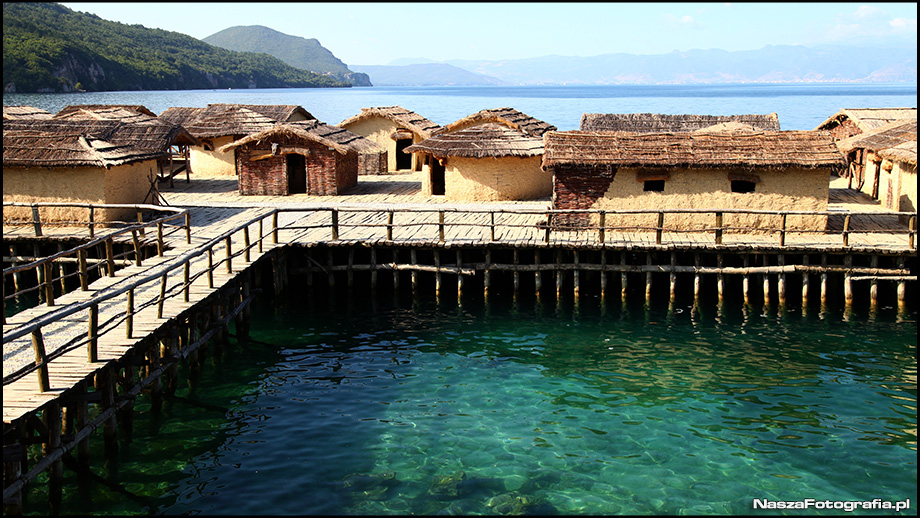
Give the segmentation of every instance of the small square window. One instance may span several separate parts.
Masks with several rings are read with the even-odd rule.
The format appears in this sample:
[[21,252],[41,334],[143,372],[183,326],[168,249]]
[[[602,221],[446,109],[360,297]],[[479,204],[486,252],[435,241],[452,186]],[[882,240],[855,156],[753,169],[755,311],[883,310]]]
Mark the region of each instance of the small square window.
[[736,193],[748,193],[755,192],[755,188],[756,184],[753,182],[741,180],[731,180],[731,192]]
[[665,180],[645,180],[643,190],[646,192],[663,192],[664,190]]

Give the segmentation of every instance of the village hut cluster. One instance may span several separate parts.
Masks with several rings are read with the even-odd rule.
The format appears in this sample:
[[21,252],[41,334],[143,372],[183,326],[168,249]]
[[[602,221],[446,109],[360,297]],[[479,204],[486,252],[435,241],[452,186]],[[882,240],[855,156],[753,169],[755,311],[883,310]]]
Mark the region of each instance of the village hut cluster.
[[[421,192],[451,202],[548,200],[554,209],[601,209],[613,212],[670,209],[731,209],[826,212],[831,178],[848,177],[849,186],[878,199],[883,206],[897,211],[916,212],[916,108],[842,109],[812,131],[781,131],[777,113],[722,116],[636,113],[620,114],[584,113],[578,131],[558,131],[555,126],[508,107],[482,110],[443,126],[401,106],[370,107],[336,125],[321,122],[300,105],[211,104],[203,108],[175,107],[157,115],[141,105],[69,105],[55,115],[29,106],[4,106],[4,201],[77,201],[89,203],[156,203],[157,184],[181,172],[236,177],[240,195],[341,195],[367,175],[421,173]],[[789,229],[823,230],[828,220],[823,216],[796,216],[785,223]],[[756,214],[737,214],[725,225],[752,228],[776,224]],[[608,225],[642,228],[654,226],[647,214],[619,215],[621,221],[607,220]],[[699,217],[689,211],[668,224],[670,228],[700,228]],[[583,214],[556,219],[556,225],[594,224],[591,217]],[[70,215],[63,210],[48,217],[66,220]],[[4,220],[26,215],[4,210]]]

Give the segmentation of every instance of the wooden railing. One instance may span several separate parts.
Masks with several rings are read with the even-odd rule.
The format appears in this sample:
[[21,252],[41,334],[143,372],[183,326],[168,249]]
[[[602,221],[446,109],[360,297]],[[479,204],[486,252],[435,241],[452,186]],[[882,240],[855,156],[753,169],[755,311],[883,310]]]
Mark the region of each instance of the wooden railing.
[[[368,231],[355,234],[368,239],[383,238],[387,241],[394,241],[394,229],[415,228],[419,230],[413,237],[413,241],[426,240],[446,243],[457,239],[449,237],[450,230],[479,229],[482,241],[499,243],[513,241],[523,234],[539,233],[539,241],[545,244],[568,242],[576,232],[579,240],[604,245],[612,237],[622,237],[634,234],[654,233],[656,245],[665,244],[666,238],[692,235],[715,246],[726,246],[726,236],[732,235],[732,245],[745,244],[747,235],[759,237],[746,241],[763,246],[764,240],[760,236],[775,236],[774,246],[787,247],[789,236],[814,236],[814,247],[825,247],[835,244],[850,248],[852,236],[878,234],[906,236],[905,249],[916,250],[917,212],[840,212],[818,211],[776,211],[733,209],[713,210],[709,209],[613,210],[468,209],[446,208],[399,208],[385,209],[337,206],[311,209],[281,208],[277,212],[296,212],[327,213],[329,218],[310,224],[286,225],[284,231],[307,230],[328,228],[330,241],[338,241],[348,229],[362,229]],[[843,220],[840,230],[794,228],[787,223],[794,218],[838,218]],[[757,226],[725,225],[729,216],[758,216],[778,221],[777,226],[766,226],[760,222]],[[888,219],[891,223],[885,229],[856,229],[853,224],[859,217]],[[613,218],[652,216],[657,224],[610,224]],[[692,215],[698,221],[710,220],[711,224],[667,225],[669,217]],[[508,220],[515,216],[529,216],[531,220],[516,223]],[[409,215],[396,223],[396,214]],[[364,215],[359,218],[345,218],[347,214]],[[800,239],[796,246],[809,246]],[[906,226],[899,223],[903,218],[909,222]]]
[[[146,239],[147,232],[155,230],[157,254],[161,258],[165,249],[165,240],[174,233],[184,231],[188,244],[191,238],[190,215],[189,210],[149,205],[90,205],[90,216],[96,208],[127,208],[136,209],[139,223],[106,222],[111,225],[120,224],[121,228],[115,229],[76,247],[42,258],[9,256],[4,258],[4,262],[27,262],[3,269],[3,287],[4,322],[7,301],[37,291],[40,299],[42,294],[48,306],[54,306],[54,285],[59,282],[62,296],[66,291],[65,283],[69,277],[78,276],[81,290],[88,290],[90,274],[95,270],[100,277],[104,269],[109,277],[115,276],[116,264],[125,265],[132,259],[137,266],[141,266],[143,260],[142,241]],[[120,254],[114,253],[114,242],[116,238],[131,234],[133,249]],[[35,215],[39,206],[87,207],[83,204],[65,203],[27,204],[4,202],[4,206],[32,206]],[[21,288],[20,277],[32,271],[39,282],[34,286]],[[151,210],[172,213],[144,223],[143,212]],[[92,259],[88,257],[90,249],[105,245],[105,259]],[[95,236],[95,223],[91,216],[89,222],[68,222],[73,225],[88,225],[91,238]],[[70,274],[64,274],[63,264],[76,264],[77,268]],[[11,276],[14,292],[7,294],[5,289]],[[42,236],[41,225],[35,223],[35,236]]]
[[[190,302],[190,285],[205,276],[209,288],[214,288],[214,272],[219,268],[225,268],[228,273],[232,272],[234,258],[241,257],[246,264],[250,262],[252,249],[263,250],[263,242],[274,234],[263,231],[265,218],[276,216],[276,211],[252,219],[165,263],[151,268],[152,272],[130,280],[123,285],[99,291],[88,299],[61,307],[14,329],[4,332],[3,341],[5,349],[11,342],[30,336],[35,358],[34,363],[3,377],[4,386],[32,373],[37,373],[40,391],[48,391],[48,369],[54,360],[73,350],[86,347],[87,362],[93,363],[98,361],[97,345],[99,336],[124,322],[126,338],[133,338],[133,318],[142,309],[157,306],[157,318],[163,318],[165,300],[181,296],[185,302]],[[48,326],[67,319],[86,322],[83,332],[70,333],[66,342],[52,351],[46,350],[43,332]],[[111,311],[101,320],[105,312],[100,311],[100,307],[107,304],[124,304],[124,311]],[[234,251],[232,243],[234,237],[242,237],[243,245]],[[258,223],[258,232],[252,240],[250,228]],[[123,302],[114,300],[123,296]]]

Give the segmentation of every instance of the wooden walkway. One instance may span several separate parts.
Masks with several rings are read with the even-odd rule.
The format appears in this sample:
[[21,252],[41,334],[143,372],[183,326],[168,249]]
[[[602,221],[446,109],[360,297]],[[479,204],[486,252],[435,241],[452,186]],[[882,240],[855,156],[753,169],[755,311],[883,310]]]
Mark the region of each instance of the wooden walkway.
[[[47,356],[69,349],[48,364],[50,390],[40,392],[35,372],[3,386],[3,420],[7,424],[35,411],[138,345],[144,336],[156,330],[233,279],[248,264],[239,253],[249,241],[249,263],[287,243],[301,245],[362,243],[366,245],[485,246],[600,248],[651,250],[666,249],[772,250],[896,254],[912,250],[905,227],[894,216],[854,191],[833,190],[831,227],[841,226],[847,211],[873,212],[850,222],[851,233],[845,245],[839,233],[785,233],[782,248],[777,234],[723,234],[720,241],[715,232],[628,232],[609,229],[569,230],[546,226],[549,201],[454,204],[420,194],[420,174],[362,177],[359,185],[343,196],[325,197],[298,195],[285,197],[239,196],[234,178],[193,176],[191,183],[176,179],[174,187],[161,190],[169,206],[191,208],[192,243],[186,242],[184,233],[171,237],[163,257],[147,258],[142,266],[129,266],[91,284],[88,291],[74,291],[58,298],[53,306],[37,306],[8,318],[4,326],[3,377],[36,363],[32,331],[39,329]],[[98,300],[98,361],[89,364],[86,341],[90,304]],[[234,258],[229,273],[223,264],[213,265],[204,252],[206,244],[223,260],[228,238]],[[185,262],[194,274],[189,288],[189,301],[183,301]],[[128,339],[126,313],[129,295],[133,299],[132,337]],[[6,236],[29,236],[31,226],[3,229]],[[71,229],[55,230],[48,228],[45,235],[79,235],[81,231]],[[204,272],[213,266],[213,288]],[[275,221],[278,228],[278,244],[271,237]],[[147,279],[129,294],[125,287]],[[163,288],[169,296],[159,305]],[[237,229],[248,222],[245,235]],[[261,250],[253,245],[262,237]],[[221,236],[236,229],[227,239]]]

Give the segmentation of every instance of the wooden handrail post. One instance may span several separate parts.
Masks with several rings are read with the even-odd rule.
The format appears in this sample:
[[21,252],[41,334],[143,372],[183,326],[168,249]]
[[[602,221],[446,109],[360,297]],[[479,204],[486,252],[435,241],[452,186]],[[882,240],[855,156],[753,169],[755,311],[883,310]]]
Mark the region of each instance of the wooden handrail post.
[[782,214],[781,224],[780,237],[780,246],[783,247],[785,246],[786,231],[787,221],[787,214]]
[[250,262],[250,243],[249,228],[248,224],[243,228],[244,238],[244,259],[246,263]]
[[98,304],[92,304],[89,309],[88,334],[88,362],[93,363],[98,361],[98,353],[97,349],[98,339]]
[[657,225],[656,230],[656,244],[662,244],[662,239],[664,220],[664,211],[658,211]]
[[145,231],[143,224],[143,214],[142,209],[138,208],[137,211],[137,219],[139,226],[139,233],[141,238],[146,238]]
[[495,213],[490,211],[490,241],[494,242],[495,240]]
[[338,215],[338,209],[331,209],[331,233],[332,233],[331,237],[332,241],[337,241],[339,238],[339,231],[338,224],[339,226]]
[[264,238],[263,229],[263,224],[264,218],[260,218],[259,221],[259,232],[258,247],[259,253],[263,253],[263,242]]
[[138,237],[138,231],[132,228],[132,239],[134,248],[135,256],[135,262],[136,266],[141,266],[142,264],[140,243]]
[[185,220],[185,224],[187,244],[191,244],[191,212],[186,212],[184,220]]
[[38,378],[39,388],[41,392],[47,392],[50,388],[49,374],[48,369],[46,353],[42,335],[40,329],[35,329],[31,335],[32,345],[35,356],[35,364],[38,368]]
[[544,241],[546,242],[544,243],[549,243],[550,239],[550,235],[552,223],[553,215],[552,213],[548,213],[547,216],[547,220]]
[[917,215],[911,215],[909,222],[909,238],[908,236],[909,244],[909,249],[916,249],[915,242],[916,235],[917,231]]
[[162,320],[165,299],[165,295],[167,283],[167,275],[165,272],[161,278],[160,291],[160,295],[158,301],[158,305],[157,318]]
[[208,282],[208,288],[214,288],[213,277],[213,247],[209,247],[207,250],[208,262],[207,276]]
[[720,210],[714,213],[716,218],[715,229],[715,244],[721,245],[723,241],[723,214]]
[[272,240],[273,244],[278,244],[278,213],[276,210],[272,215]]
[[133,328],[134,304],[134,289],[130,288],[127,293],[126,321],[126,338],[132,338]]
[[94,219],[94,206],[90,204],[89,209],[89,225],[88,223],[89,231],[89,237],[92,239],[94,236],[94,226],[95,228]]
[[393,229],[394,211],[390,209],[387,213],[387,241],[392,241],[393,237]]
[[107,271],[109,277],[115,277],[115,265],[114,258],[113,241],[111,237],[108,237],[105,242],[106,258],[108,273]]
[[42,237],[42,231],[40,217],[37,205],[33,204],[31,206],[32,217],[32,221],[35,234],[36,237]]
[[606,223],[605,221],[606,211],[601,211],[599,215],[599,241],[601,244],[605,243],[605,229]]
[[157,249],[158,257],[163,257],[164,248],[163,224],[161,221],[157,223]]
[[848,238],[850,224],[851,220],[851,215],[847,214],[845,217],[843,230],[842,234],[843,240],[843,245],[848,246],[849,236]]
[[184,280],[183,284],[184,292],[184,301],[189,303],[190,297],[190,260],[186,260],[184,263]]
[[445,214],[443,210],[439,210],[439,243],[445,243],[445,230],[444,226]]
[[84,291],[88,291],[88,282],[87,259],[87,253],[85,248],[80,248],[78,251],[78,256],[79,274],[81,290]]
[[226,273],[232,274],[232,259],[231,240],[231,236],[228,235],[225,239],[226,257]]
[[50,261],[43,264],[44,274],[44,286],[46,298],[46,302],[48,306],[54,306],[53,274],[52,276],[52,262]]

